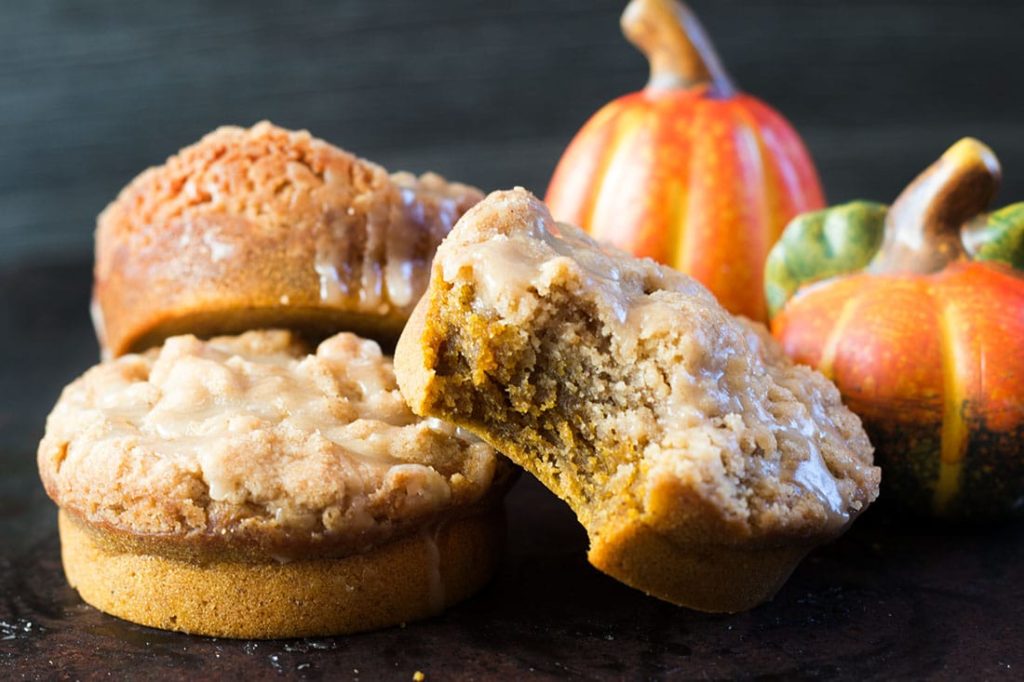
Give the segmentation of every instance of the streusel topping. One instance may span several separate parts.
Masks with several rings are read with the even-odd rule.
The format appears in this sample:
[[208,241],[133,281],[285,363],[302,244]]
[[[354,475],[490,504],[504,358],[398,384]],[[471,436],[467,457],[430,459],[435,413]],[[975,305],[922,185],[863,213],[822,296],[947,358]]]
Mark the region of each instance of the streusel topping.
[[375,343],[344,332],[324,341],[311,355],[289,331],[261,331],[203,341],[191,336],[172,337],[160,348],[97,365],[66,388],[50,416],[37,456],[48,493],[63,507],[94,523],[142,534],[191,534],[274,533],[288,538],[345,537],[355,543],[378,540],[405,525],[428,521],[451,509],[483,498],[495,475],[496,455],[490,447],[440,420],[416,418],[399,395],[391,362]]

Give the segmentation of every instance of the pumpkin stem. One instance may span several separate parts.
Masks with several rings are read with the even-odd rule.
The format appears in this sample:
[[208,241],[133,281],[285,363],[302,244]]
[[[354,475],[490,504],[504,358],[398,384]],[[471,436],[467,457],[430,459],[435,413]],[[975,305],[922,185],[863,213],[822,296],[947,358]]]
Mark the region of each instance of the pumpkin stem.
[[708,84],[714,96],[726,98],[735,94],[735,88],[719,59],[706,32],[694,13],[683,3],[676,0],[631,0],[621,16],[620,24],[624,35],[649,59],[651,74],[647,86],[648,90],[660,91],[689,88]]
[[966,253],[961,237],[961,229],[966,222],[985,211],[995,196],[1001,180],[1001,167],[991,148],[972,138],[964,138],[951,147],[904,190],[892,205],[886,219],[883,243],[867,270],[877,273],[893,273],[902,272],[926,274],[940,270],[952,261],[965,257]]

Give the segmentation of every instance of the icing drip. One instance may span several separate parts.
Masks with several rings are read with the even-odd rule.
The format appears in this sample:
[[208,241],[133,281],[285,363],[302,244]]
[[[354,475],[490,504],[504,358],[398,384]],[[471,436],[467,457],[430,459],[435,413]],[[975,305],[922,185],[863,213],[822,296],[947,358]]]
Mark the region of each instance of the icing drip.
[[[388,198],[376,197],[357,203],[368,204],[369,208],[352,206],[342,215],[333,215],[332,226],[318,237],[314,268],[319,278],[319,297],[322,302],[333,305],[349,303],[361,311],[385,315],[393,308],[408,309],[415,303],[426,287],[430,262],[428,257],[451,229],[465,208],[480,199],[479,193],[463,185],[447,182],[438,175],[429,173],[419,177],[406,173],[393,174]],[[358,293],[350,287],[354,269],[350,264],[358,264]]]

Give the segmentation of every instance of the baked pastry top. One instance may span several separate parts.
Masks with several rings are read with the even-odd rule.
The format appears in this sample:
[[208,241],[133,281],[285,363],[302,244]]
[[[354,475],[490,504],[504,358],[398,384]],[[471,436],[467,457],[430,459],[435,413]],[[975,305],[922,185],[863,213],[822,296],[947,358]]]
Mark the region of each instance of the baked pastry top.
[[488,445],[444,422],[413,416],[398,391],[390,358],[383,356],[377,344],[344,332],[326,340],[310,355],[292,332],[271,330],[201,341],[191,335],[169,338],[162,347],[95,366],[65,389],[49,418],[37,456],[45,489],[64,511],[96,527],[177,546],[254,554],[303,557],[354,553],[483,502],[509,471]]
[[[731,315],[696,281],[669,268],[601,246],[574,226],[554,223],[545,205],[523,189],[493,193],[465,215],[438,250],[428,290],[402,336],[396,352],[397,379],[414,412],[447,419],[479,435],[568,501],[591,535],[590,561],[623,581],[674,602],[712,610],[739,610],[770,596],[807,549],[840,533],[877,495],[880,471],[872,465],[872,449],[857,417],[842,405],[837,388],[818,372],[793,364],[761,326]],[[762,588],[757,583],[757,549],[773,557],[772,576]],[[673,562],[692,562],[705,555],[707,562],[687,567],[696,575],[683,577]],[[742,551],[742,561],[722,563],[723,547]],[[733,591],[730,571],[753,583]]]
[[478,190],[429,173],[419,177],[406,173],[389,174],[382,168],[302,132],[291,132],[264,122],[247,129],[224,126],[134,179],[98,218],[93,315],[105,358],[153,346],[169,336],[186,333],[208,336],[276,326],[301,330],[318,339],[344,329],[393,344],[426,283],[433,251],[457,219],[483,196]]

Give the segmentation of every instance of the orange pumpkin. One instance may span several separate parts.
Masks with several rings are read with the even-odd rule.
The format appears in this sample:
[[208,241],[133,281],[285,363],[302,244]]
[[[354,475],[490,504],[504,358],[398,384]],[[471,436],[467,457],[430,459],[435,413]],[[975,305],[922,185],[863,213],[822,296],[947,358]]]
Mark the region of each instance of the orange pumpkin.
[[782,116],[758,99],[736,91],[696,17],[686,6],[673,0],[632,0],[622,15],[622,32],[650,59],[651,77],[645,89],[610,102],[588,121],[568,147],[551,180],[545,200],[558,219],[577,224],[597,238],[639,256],[650,257],[690,274],[706,285],[730,311],[763,321],[767,319],[762,288],[763,264],[770,248],[793,215],[823,206],[823,196],[813,163],[799,137]]
[[[862,417],[883,470],[884,497],[914,511],[948,517],[991,518],[1024,513],[1024,271],[1024,203],[983,216],[999,185],[1000,167],[992,151],[973,139],[959,141],[904,191],[889,210],[864,211],[851,204],[796,219],[771,254],[766,285],[779,296],[780,310],[771,327],[787,353],[799,361],[816,367],[835,381],[849,407]],[[847,264],[836,268],[828,259]]]

